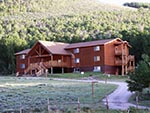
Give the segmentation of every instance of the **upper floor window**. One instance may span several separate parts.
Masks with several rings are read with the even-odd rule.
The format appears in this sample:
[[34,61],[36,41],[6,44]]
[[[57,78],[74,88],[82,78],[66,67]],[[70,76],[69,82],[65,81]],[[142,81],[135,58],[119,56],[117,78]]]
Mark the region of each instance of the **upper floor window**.
[[100,56],[94,56],[94,61],[97,62],[95,61],[100,61]]
[[21,56],[20,54],[20,59],[25,59],[25,55],[23,53]]
[[20,67],[22,69],[26,68],[25,67],[25,64],[21,64]]
[[80,59],[79,58],[75,58],[75,61],[73,62],[78,63],[80,62]]
[[74,49],[74,53],[79,53],[79,48],[75,48],[77,49]]
[[94,49],[94,51],[100,51],[100,46],[95,46]]

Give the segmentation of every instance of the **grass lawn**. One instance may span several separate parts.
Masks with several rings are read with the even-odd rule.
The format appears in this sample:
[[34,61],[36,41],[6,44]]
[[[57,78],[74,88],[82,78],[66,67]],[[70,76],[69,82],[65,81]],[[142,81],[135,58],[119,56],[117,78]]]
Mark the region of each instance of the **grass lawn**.
[[[81,113],[88,113],[88,110],[90,110],[90,113],[127,113],[127,111],[115,110],[111,110],[107,111],[105,106],[103,104],[102,100],[105,96],[105,95],[110,93],[118,87],[115,85],[96,83],[94,86],[94,96],[93,98],[91,88],[91,83],[72,82],[60,81],[55,81],[50,78],[46,78],[28,77],[29,78],[21,77],[6,77],[2,76],[4,77],[0,77],[0,113],[19,113],[19,109],[22,107],[24,111],[24,113],[28,113],[31,111],[34,113],[48,113],[47,107],[48,105],[48,98],[50,103],[51,104],[49,104],[53,110],[58,109],[64,111],[58,113],[77,113],[77,102],[79,97],[80,103]],[[140,110],[130,109],[134,112],[131,113],[149,113],[149,111],[145,110]]]
[[102,80],[106,80],[106,79],[110,81],[125,81],[129,78],[128,77],[127,75],[123,76],[119,75],[118,76],[114,75],[109,75],[108,77],[108,75],[97,72],[85,72],[84,74],[78,73],[70,73],[58,74],[50,75],[49,73],[48,77],[50,77],[54,78],[52,77],[57,78],[62,78],[77,79],[84,79],[85,78],[86,79],[88,77],[92,77],[96,79]]
[[32,108],[34,110],[41,112],[46,109],[47,109],[47,99],[51,100],[50,101],[50,106],[65,110],[70,110],[68,109],[74,110],[77,108],[77,104],[75,104],[79,98],[81,104],[81,108],[85,108],[96,109],[100,107],[104,107],[101,100],[107,94],[111,93],[117,86],[115,85],[104,84],[96,83],[94,86],[95,92],[94,97],[92,97],[91,84],[91,83],[72,82],[60,81],[56,81],[52,80],[49,78],[28,78],[4,77],[0,77],[0,112],[15,110],[16,110],[17,112],[22,105],[24,109],[28,110]]

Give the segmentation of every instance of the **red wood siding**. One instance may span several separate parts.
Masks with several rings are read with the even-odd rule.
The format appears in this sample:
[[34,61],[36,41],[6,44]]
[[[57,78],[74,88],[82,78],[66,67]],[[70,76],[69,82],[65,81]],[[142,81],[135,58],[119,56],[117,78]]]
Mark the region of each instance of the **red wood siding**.
[[[18,55],[16,57],[16,72],[20,72],[18,73],[23,74],[25,69],[28,67],[28,58],[29,57],[25,56],[25,59],[22,59],[20,58],[22,54]],[[25,64],[25,68],[23,69],[21,68],[21,64]]]
[[[82,71],[91,71],[100,70],[104,73],[117,74],[121,73],[122,75],[128,73],[131,69],[132,68],[132,73],[134,69],[134,56],[129,55],[129,49],[130,45],[125,41],[123,41],[120,39],[113,39],[115,40],[105,41],[93,41],[91,45],[88,41],[88,43],[79,43],[69,46],[71,47],[58,49],[55,52],[55,47],[50,48],[49,43],[45,43],[47,44],[45,47],[44,43],[37,42],[27,54],[26,52],[27,56],[23,59],[20,59],[20,54],[21,56],[23,52],[16,54],[16,71],[22,74],[26,71],[32,71],[35,67],[38,71],[41,68],[38,68],[38,64],[43,65],[41,66],[42,68],[51,69],[52,71],[52,67],[57,68],[65,68],[65,70],[71,70],[74,68],[79,68],[81,72]],[[99,51],[95,51],[94,48],[97,46],[101,47]],[[80,61],[78,63],[74,63],[76,58],[79,58]],[[79,49],[79,53],[74,53],[74,49],[78,49],[77,48]],[[25,68],[21,70],[21,64],[25,64]],[[63,43],[62,45],[59,45],[59,47],[62,47]]]
[[[100,51],[94,51],[94,47],[96,46],[85,47],[81,48],[79,48],[79,53],[74,53],[74,51],[74,49],[77,49],[75,48],[71,49],[68,50],[73,53],[75,58],[79,58],[80,60],[80,62],[78,63],[74,63],[74,66],[77,67],[88,67],[95,66],[99,66],[104,64],[104,53],[103,55],[104,50],[104,46],[100,46],[99,44],[100,48]],[[94,56],[100,56],[100,61],[94,61]]]
[[104,65],[108,65],[113,66],[114,64],[115,56],[115,52],[114,54],[115,48],[113,47],[115,47],[113,42],[109,43],[105,45],[104,46],[104,59],[105,57],[104,61]]

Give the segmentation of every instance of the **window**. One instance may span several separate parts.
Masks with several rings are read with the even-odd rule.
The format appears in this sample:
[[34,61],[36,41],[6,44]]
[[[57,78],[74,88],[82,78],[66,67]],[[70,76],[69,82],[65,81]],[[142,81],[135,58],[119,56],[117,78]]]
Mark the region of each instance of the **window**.
[[20,59],[25,59],[25,55],[23,54],[24,55],[20,55]]
[[79,48],[75,48],[77,49],[74,49],[74,53],[79,53]]
[[74,72],[80,72],[80,69],[78,68],[74,68]]
[[100,46],[95,46],[94,49],[94,51],[100,51]]
[[100,72],[101,71],[101,67],[99,66],[94,66],[94,70],[92,71],[96,72]]
[[61,63],[61,59],[58,59],[58,63]]
[[80,59],[79,58],[75,58],[75,63],[79,63],[80,61]]
[[22,69],[26,68],[25,67],[25,64],[21,64],[20,67]]
[[100,61],[100,56],[94,56],[94,62],[99,61]]

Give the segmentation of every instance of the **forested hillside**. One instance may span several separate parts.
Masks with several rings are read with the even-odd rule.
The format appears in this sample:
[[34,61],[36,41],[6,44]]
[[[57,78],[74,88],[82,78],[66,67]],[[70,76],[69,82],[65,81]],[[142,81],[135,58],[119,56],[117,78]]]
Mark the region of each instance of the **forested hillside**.
[[94,40],[110,38],[114,38],[118,37],[123,39],[129,41],[132,46],[131,53],[135,54],[137,63],[141,59],[141,55],[145,53],[150,56],[150,9],[140,9],[138,10],[108,5],[108,6],[101,3],[96,0],[36,0],[1,0],[0,3],[0,54],[1,52],[0,59],[0,73],[15,73],[15,58],[14,53],[24,49],[29,48],[38,40],[57,41],[72,43],[74,42]]
[[133,2],[129,3],[125,3],[122,5],[135,8],[149,8],[150,10],[150,3],[142,3],[136,2]]

